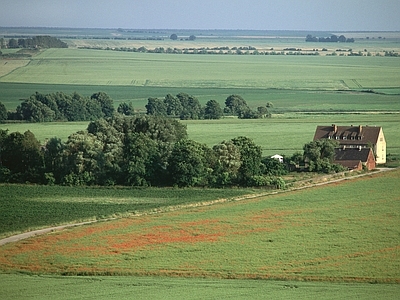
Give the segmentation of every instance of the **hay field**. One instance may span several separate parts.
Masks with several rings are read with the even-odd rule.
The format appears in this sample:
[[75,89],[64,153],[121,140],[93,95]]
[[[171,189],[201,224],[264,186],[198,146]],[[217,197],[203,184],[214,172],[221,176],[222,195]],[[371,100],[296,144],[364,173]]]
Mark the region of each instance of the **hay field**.
[[49,49],[30,59],[32,60],[26,67],[17,69],[8,75],[0,78],[0,82],[57,84],[92,85],[115,85],[169,87],[232,88],[267,88],[301,90],[345,90],[351,88],[362,89],[399,88],[398,71],[400,67],[400,60],[395,58],[369,57],[322,57],[258,56],[181,55],[134,53],[79,49]]

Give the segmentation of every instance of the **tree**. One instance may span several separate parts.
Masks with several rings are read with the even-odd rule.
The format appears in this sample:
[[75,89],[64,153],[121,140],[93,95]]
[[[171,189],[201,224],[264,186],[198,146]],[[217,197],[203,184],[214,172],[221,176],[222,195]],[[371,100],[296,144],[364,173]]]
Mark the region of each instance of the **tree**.
[[0,102],[0,122],[4,120],[7,120],[8,116],[8,113],[6,108],[2,102]]
[[124,178],[126,184],[134,186],[147,186],[151,185],[152,181],[155,182],[155,175],[159,172],[163,172],[159,168],[159,153],[157,145],[157,141],[153,140],[149,137],[142,133],[132,133],[125,138],[124,147],[124,162],[123,166]]
[[344,35],[340,35],[338,39],[339,42],[346,42],[346,37]]
[[183,108],[181,101],[176,97],[170,94],[167,94],[164,99],[164,103],[166,104],[167,108],[167,115],[169,116],[178,117],[182,114]]
[[157,98],[148,98],[148,102],[146,106],[145,105],[147,112],[148,115],[161,116],[166,116],[167,114],[167,107],[165,103],[161,100]]
[[278,159],[268,157],[262,159],[262,162],[264,166],[265,170],[264,169],[264,174],[272,176],[281,176],[287,174],[288,172],[287,168],[285,164],[280,162]]
[[215,163],[212,167],[214,171],[215,183],[218,186],[232,185],[236,181],[238,174],[239,169],[242,163],[239,148],[231,141],[223,141],[223,142],[213,147],[214,154],[215,158]]
[[47,106],[41,102],[31,98],[22,102],[16,109],[16,113],[19,119],[26,120],[32,122],[49,122],[55,120],[55,112]]
[[44,164],[43,155],[40,149],[40,143],[35,137],[33,133],[28,130],[22,134],[17,131],[5,136],[3,134],[1,150],[1,160],[2,166],[10,170],[10,176],[8,180],[11,182],[26,183],[24,182],[41,183]]
[[99,166],[100,156],[103,149],[103,145],[94,135],[89,133],[86,131],[80,131],[69,136],[62,153],[62,157],[65,176],[62,179],[62,184],[67,185],[90,185],[98,183],[97,176],[99,172]]
[[60,183],[62,178],[65,174],[64,173],[65,169],[63,164],[62,153],[65,147],[63,142],[59,138],[56,137],[49,139],[45,146],[44,157],[45,170],[46,174],[51,174],[52,178],[54,179],[54,183]]
[[121,103],[120,103],[117,110],[118,112],[119,113],[127,116],[131,116],[135,114],[134,108],[132,102],[127,103],[125,102]]
[[179,99],[182,106],[182,111],[180,115],[180,119],[183,120],[189,120],[202,119],[202,113],[203,111],[198,99],[196,97],[189,95],[185,93],[179,93],[176,97]]
[[188,39],[191,41],[194,41],[196,38],[196,36],[194,35],[190,35]]
[[206,105],[204,109],[204,118],[207,119],[219,119],[222,117],[223,113],[223,112],[219,104],[216,100],[209,100],[206,104]]
[[182,187],[202,186],[208,184],[208,178],[209,172],[208,163],[210,159],[210,151],[206,146],[190,140],[181,140],[175,144],[168,161],[168,172],[172,180],[172,183]]
[[91,96],[91,99],[94,99],[99,102],[100,105],[103,113],[104,117],[110,117],[112,116],[114,112],[114,108],[113,101],[109,95],[107,93],[103,92],[99,92],[94,94]]
[[241,136],[236,138],[232,139],[233,144],[237,146],[240,151],[241,163],[240,167],[238,171],[238,183],[245,185],[250,185],[252,177],[255,176],[261,175],[262,167],[262,154],[261,147],[255,144],[253,140],[243,136]]
[[16,39],[12,38],[11,38],[8,43],[8,48],[18,48],[18,41]]
[[331,166],[333,163],[335,152],[335,148],[339,145],[337,141],[334,140],[324,139],[313,141],[305,144],[303,148],[304,152],[303,156],[309,165],[309,171],[323,172],[328,173],[332,170]]
[[249,110],[249,108],[245,100],[239,95],[230,95],[225,101],[226,108],[226,112],[231,114],[236,115],[240,114],[248,110]]
[[178,38],[177,34],[171,34],[170,39],[173,40],[177,40]]

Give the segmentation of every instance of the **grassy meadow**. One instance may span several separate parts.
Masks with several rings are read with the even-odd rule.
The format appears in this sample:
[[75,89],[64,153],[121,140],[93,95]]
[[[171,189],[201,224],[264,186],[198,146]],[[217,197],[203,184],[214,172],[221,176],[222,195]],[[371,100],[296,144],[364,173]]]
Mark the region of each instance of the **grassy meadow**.
[[393,300],[398,299],[400,285],[363,283],[359,284],[339,283],[310,282],[239,280],[180,278],[141,277],[121,276],[117,277],[73,276],[64,277],[54,276],[33,276],[21,274],[0,274],[0,297],[4,300],[64,300],[87,299],[107,300],[113,298],[122,300],[129,299],[152,299],[156,300],[196,299],[220,299],[224,300],[241,299],[317,299],[326,300],[357,299],[378,299]]
[[[367,177],[301,190],[208,206],[187,208],[158,214],[124,218],[68,229],[2,246],[0,253],[0,270],[8,272],[27,272],[37,274],[92,275],[121,275],[257,279],[302,280],[334,282],[400,283],[399,228],[399,189],[400,169],[373,175]],[[39,199],[26,202],[27,207],[47,208],[65,201],[38,195]],[[113,205],[118,202],[126,203],[127,199],[121,198],[106,204],[100,202],[96,206]],[[354,197],[355,190],[360,196]]]

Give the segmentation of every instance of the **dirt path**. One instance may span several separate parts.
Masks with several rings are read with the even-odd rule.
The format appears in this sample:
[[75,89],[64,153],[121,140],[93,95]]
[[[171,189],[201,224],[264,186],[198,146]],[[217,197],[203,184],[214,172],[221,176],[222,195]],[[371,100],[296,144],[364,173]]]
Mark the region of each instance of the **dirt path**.
[[[140,216],[148,214],[157,214],[162,212],[179,210],[180,209],[203,206],[209,206],[217,203],[221,203],[231,201],[238,201],[247,200],[274,194],[282,193],[304,189],[328,184],[352,179],[375,174],[392,170],[396,170],[392,168],[381,168],[376,171],[372,173],[365,173],[358,175],[348,177],[344,177],[333,179],[334,178],[329,179],[330,175],[324,176],[320,178],[329,178],[325,181],[315,183],[311,183],[299,186],[284,190],[278,190],[271,192],[267,192],[248,195],[242,196],[232,199],[219,199],[215,200],[185,205],[176,206],[172,206],[161,209],[155,212],[135,214],[135,216]],[[0,246],[10,243],[15,242],[32,237],[45,234],[56,231],[62,230],[66,228],[80,226],[94,223],[99,222],[96,220],[84,222],[64,225],[37,230],[24,233],[8,237],[0,240]],[[110,218],[102,221],[114,220],[116,218]],[[308,180],[304,181],[307,182]]]

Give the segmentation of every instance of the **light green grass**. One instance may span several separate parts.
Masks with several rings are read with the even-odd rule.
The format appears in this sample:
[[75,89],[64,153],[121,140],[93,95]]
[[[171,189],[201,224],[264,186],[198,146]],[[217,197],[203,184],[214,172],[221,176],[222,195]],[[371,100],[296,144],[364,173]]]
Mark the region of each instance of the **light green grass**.
[[225,88],[229,87],[297,89],[328,90],[344,89],[356,79],[357,86],[365,89],[376,88],[398,87],[398,73],[400,62],[397,58],[367,57],[324,57],[256,56],[181,55],[134,53],[76,49],[49,49],[32,58],[29,65],[18,69],[0,79],[1,82],[91,85],[120,85],[143,86]]
[[0,255],[0,269],[11,271],[27,271],[35,273],[82,274],[158,275],[165,276],[301,280],[343,282],[400,283],[399,232],[399,187],[400,169],[386,173],[310,189],[262,197],[256,199],[188,209],[151,216],[115,220],[71,229],[3,246]]
[[354,299],[378,299],[391,300],[397,299],[400,292],[400,285],[377,284],[356,284],[305,282],[276,281],[232,280],[202,279],[131,277],[73,277],[37,276],[0,274],[0,297],[4,300],[52,300],[95,299],[99,300],[120,299],[155,299],[224,299],[228,300],[237,299],[327,299],[331,300]]

